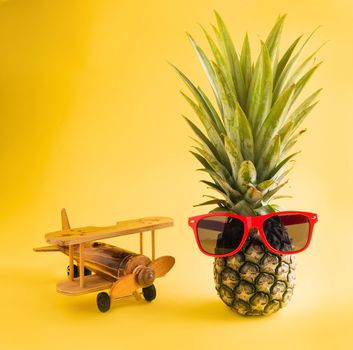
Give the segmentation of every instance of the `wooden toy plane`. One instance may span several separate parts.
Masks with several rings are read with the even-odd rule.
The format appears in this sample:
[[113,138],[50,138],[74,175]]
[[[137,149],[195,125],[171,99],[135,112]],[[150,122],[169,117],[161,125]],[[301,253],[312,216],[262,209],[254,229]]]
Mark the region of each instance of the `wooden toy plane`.
[[[57,283],[57,292],[73,296],[105,290],[110,292],[100,292],[97,296],[97,308],[102,312],[109,311],[112,299],[134,295],[138,301],[141,297],[138,289],[142,288],[142,294],[147,301],[152,301],[156,296],[156,290],[153,283],[156,278],[164,276],[174,265],[175,259],[171,256],[163,256],[155,259],[155,230],[173,226],[173,219],[165,217],[149,217],[119,222],[115,225],[106,227],[86,227],[71,229],[65,209],[61,210],[62,230],[46,234],[45,239],[52,246],[33,248],[37,252],[60,251],[69,256],[68,275],[68,280]],[[104,239],[131,234],[140,233],[140,254],[134,253],[103,242],[97,242],[98,239]],[[147,231],[151,231],[152,245],[152,260],[143,254],[143,233]]]

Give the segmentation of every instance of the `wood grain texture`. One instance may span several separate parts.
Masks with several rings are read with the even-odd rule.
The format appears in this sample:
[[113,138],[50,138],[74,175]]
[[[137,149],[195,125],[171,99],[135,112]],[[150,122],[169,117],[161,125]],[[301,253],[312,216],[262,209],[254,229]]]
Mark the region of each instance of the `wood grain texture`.
[[175,258],[171,256],[162,256],[152,261],[148,266],[149,267],[154,270],[155,276],[156,278],[164,276],[167,272],[169,272],[174,265],[175,263]]
[[72,281],[68,280],[58,283],[56,288],[59,293],[71,296],[87,294],[88,293],[95,292],[107,289],[110,289],[113,283],[109,281],[98,275],[91,275],[89,276],[85,276],[85,283],[84,288],[80,287],[80,279],[76,278]]
[[137,301],[139,301],[143,298],[141,298],[141,293],[137,291],[136,291],[132,293],[134,294],[133,295]]
[[155,260],[155,230],[152,230],[151,233],[151,242],[152,256],[152,260]]
[[61,246],[75,244],[119,236],[154,230],[173,226],[173,219],[166,217],[148,217],[144,218],[119,222],[116,225],[104,227],[97,227],[91,226],[67,230],[48,233],[44,236],[48,243]]
[[120,278],[113,284],[110,290],[110,294],[111,298],[116,299],[114,298],[119,298],[131,295],[140,287],[136,280],[136,275],[134,274],[130,274]]
[[67,214],[65,209],[63,208],[61,211],[62,228],[62,230],[70,230],[71,227],[70,226]]
[[154,270],[145,266],[141,265],[136,268],[135,269],[133,272],[136,276],[136,280],[140,287],[146,287],[152,285],[155,279],[155,274]]
[[79,246],[79,269],[80,287],[83,288],[84,286],[84,257],[85,259],[84,252],[84,245],[82,242]]
[[140,253],[142,256],[143,252],[143,232],[140,232],[139,237],[140,235]]
[[62,251],[62,248],[58,246],[54,245],[50,246],[47,246],[34,248],[32,249],[36,252],[47,252]]
[[[112,245],[101,242],[91,242],[83,245],[84,266],[93,272],[106,278],[112,281],[114,281],[120,277],[133,272],[136,267],[140,265],[147,266],[151,261],[148,257],[131,252]],[[79,261],[79,249],[76,244],[73,248],[73,254],[74,260]],[[68,255],[69,253],[69,247],[61,247],[62,252]]]
[[72,282],[74,278],[74,258],[73,245],[69,246],[69,278]]

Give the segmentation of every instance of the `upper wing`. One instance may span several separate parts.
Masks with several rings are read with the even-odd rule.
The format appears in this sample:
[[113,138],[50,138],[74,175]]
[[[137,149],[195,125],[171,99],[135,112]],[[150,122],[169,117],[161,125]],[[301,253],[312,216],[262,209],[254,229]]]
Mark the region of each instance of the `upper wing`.
[[85,242],[108,238],[125,235],[158,229],[173,226],[173,219],[166,217],[148,217],[132,220],[122,221],[113,226],[101,227],[97,227],[91,226],[73,229],[64,230],[48,233],[45,236],[46,241],[51,244],[60,245],[68,245],[77,244]]

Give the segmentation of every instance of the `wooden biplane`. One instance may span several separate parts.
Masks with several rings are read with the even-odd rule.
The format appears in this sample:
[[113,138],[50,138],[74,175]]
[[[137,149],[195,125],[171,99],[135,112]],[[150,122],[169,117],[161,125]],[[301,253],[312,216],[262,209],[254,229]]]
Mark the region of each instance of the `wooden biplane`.
[[[173,219],[165,217],[148,217],[140,219],[119,222],[115,225],[106,227],[86,227],[71,229],[65,209],[61,211],[62,230],[46,234],[44,239],[52,245],[33,249],[38,252],[60,251],[69,256],[69,264],[67,270],[68,280],[57,283],[57,292],[72,296],[106,290],[110,292],[100,292],[97,296],[97,307],[102,312],[109,311],[112,300],[133,295],[138,300],[142,297],[138,289],[142,288],[142,294],[147,301],[152,301],[156,296],[156,290],[153,283],[156,278],[164,276],[174,265],[175,259],[171,256],[163,256],[155,259],[155,230],[173,226]],[[103,242],[97,242],[97,240],[132,234],[139,233],[140,237],[140,254],[134,253]],[[143,254],[143,233],[147,231],[151,231],[152,255],[151,259]]]

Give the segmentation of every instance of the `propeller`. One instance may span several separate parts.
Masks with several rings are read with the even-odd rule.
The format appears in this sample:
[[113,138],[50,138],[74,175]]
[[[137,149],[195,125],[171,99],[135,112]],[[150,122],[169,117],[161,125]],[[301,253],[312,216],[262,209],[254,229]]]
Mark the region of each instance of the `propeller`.
[[165,275],[174,266],[175,262],[175,258],[171,256],[163,256],[153,260],[150,264],[149,262],[148,267],[153,269],[156,277],[161,277]]
[[143,288],[152,285],[155,278],[164,276],[175,264],[175,259],[170,256],[164,256],[159,258],[158,258],[149,263],[147,267],[142,265],[137,266],[132,273],[121,277],[115,282],[111,288],[110,292],[111,298],[117,298],[126,296],[130,295],[139,288]]
[[132,273],[121,277],[112,285],[110,292],[111,297],[113,298],[117,298],[126,296],[131,295],[134,291],[140,287],[136,279],[136,275]]

